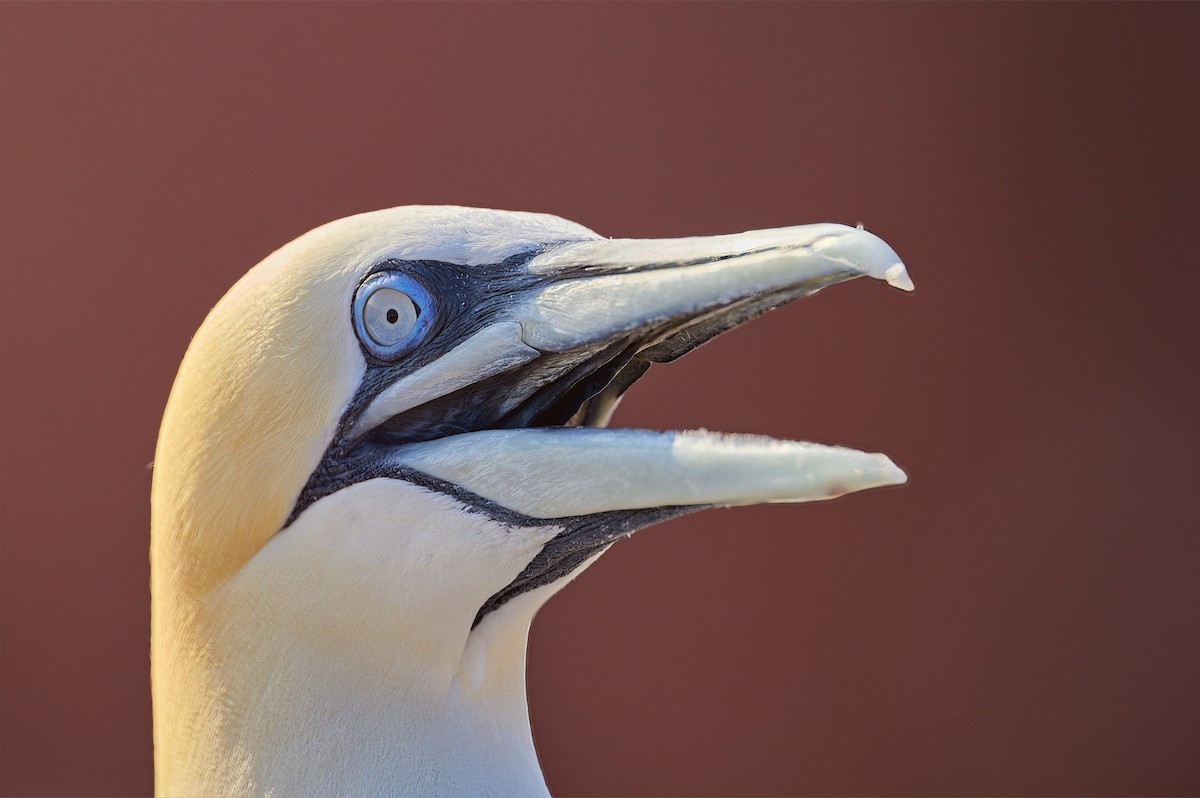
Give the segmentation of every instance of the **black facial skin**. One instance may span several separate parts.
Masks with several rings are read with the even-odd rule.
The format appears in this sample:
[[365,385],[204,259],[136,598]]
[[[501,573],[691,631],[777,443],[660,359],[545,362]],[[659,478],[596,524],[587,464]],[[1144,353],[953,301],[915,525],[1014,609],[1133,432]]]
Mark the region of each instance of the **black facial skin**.
[[836,277],[732,303],[725,307],[656,324],[568,353],[545,353],[527,363],[401,413],[353,440],[349,432],[377,395],[395,381],[436,361],[477,331],[506,317],[513,304],[546,284],[599,275],[690,265],[685,263],[654,264],[641,267],[590,265],[550,275],[529,273],[528,260],[552,247],[524,252],[492,265],[470,266],[434,261],[382,261],[366,276],[387,270],[402,272],[426,288],[434,305],[420,310],[434,315],[423,339],[393,362],[382,360],[362,346],[368,369],[343,415],[333,440],[297,499],[284,529],[317,500],[360,482],[380,477],[404,480],[454,497],[470,512],[480,512],[515,530],[551,526],[563,528],[510,584],[487,600],[478,612],[474,625],[513,597],[566,576],[616,540],[650,524],[704,508],[697,506],[618,511],[566,518],[536,519],[517,513],[454,485],[392,462],[389,453],[397,446],[478,430],[563,426],[600,426],[621,394],[654,363],[674,360],[708,340],[768,310],[843,278]]
[[[528,260],[543,250],[534,250],[511,257],[502,263],[475,267],[432,261],[384,261],[373,267],[367,277],[382,271],[400,271],[423,284],[437,306],[420,311],[435,314],[425,338],[395,362],[384,361],[362,346],[368,370],[344,414],[332,442],[298,498],[284,528],[316,501],[359,482],[382,477],[404,480],[454,497],[469,512],[480,512],[514,530],[553,526],[563,529],[510,584],[487,600],[479,610],[472,627],[512,598],[566,576],[616,540],[648,525],[702,508],[674,507],[609,512],[557,519],[537,519],[517,513],[450,483],[390,462],[388,452],[395,446],[474,430],[565,425],[591,399],[608,387],[614,399],[650,366],[643,358],[630,369],[640,343],[633,338],[581,353],[543,355],[530,364],[487,379],[402,413],[353,441],[349,432],[377,394],[399,379],[439,359],[473,333],[501,319],[516,298],[549,282],[592,274],[531,275],[524,268]],[[517,390],[525,401],[505,413],[500,402],[509,403]],[[587,423],[587,413],[574,424]]]
[[420,309],[422,314],[433,314],[432,323],[424,337],[395,361],[382,360],[359,342],[368,368],[343,417],[333,445],[346,445],[348,432],[374,398],[387,386],[439,359],[477,331],[499,320],[517,297],[552,281],[544,276],[530,274],[525,267],[530,259],[544,250],[531,250],[512,256],[497,264],[471,266],[435,261],[383,261],[375,265],[364,279],[383,271],[397,271],[406,274],[423,285],[433,299],[434,307]]
[[471,492],[454,483],[441,480],[411,468],[390,463],[385,451],[372,452],[369,447],[355,456],[360,459],[340,476],[305,489],[312,492],[308,499],[309,504],[359,482],[376,478],[388,478],[402,480],[451,496],[468,512],[480,513],[518,533],[523,530],[545,527],[561,527],[563,531],[546,543],[538,554],[511,583],[488,599],[477,612],[472,628],[478,625],[486,615],[517,596],[565,577],[617,540],[647,526],[706,508],[702,506],[666,507],[616,511],[549,519],[537,519],[518,513]]

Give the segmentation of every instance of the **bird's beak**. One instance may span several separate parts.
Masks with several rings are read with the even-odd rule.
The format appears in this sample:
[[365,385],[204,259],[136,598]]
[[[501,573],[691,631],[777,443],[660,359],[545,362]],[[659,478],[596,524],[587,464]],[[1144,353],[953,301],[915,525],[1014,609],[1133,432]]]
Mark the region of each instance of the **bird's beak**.
[[[460,434],[396,446],[388,456],[396,467],[418,470],[529,517],[554,518],[657,507],[808,501],[905,481],[905,474],[885,456],[838,447],[704,432],[656,432],[602,428],[621,394],[651,363],[673,360],[706,340],[778,305],[855,277],[870,276],[907,291],[914,287],[898,255],[879,238],[861,229],[826,223],[713,237],[666,240],[599,240],[556,246],[532,258],[524,267],[535,283],[516,298],[505,318],[477,334],[475,348],[457,352],[458,362],[493,363],[479,402],[493,416]],[[463,391],[461,378],[435,368],[420,378]]]
[[[882,239],[861,229],[831,224],[818,224],[710,237],[657,240],[598,240],[562,247],[532,260],[528,268],[535,273],[582,276],[553,284],[538,293],[529,304],[523,320],[525,342],[545,352],[561,352],[600,342],[627,332],[653,330],[661,324],[677,335],[681,322],[691,332],[710,312],[722,320],[714,326],[721,331],[765,310],[839,282],[862,276],[874,277],[909,292],[914,287],[900,258]],[[693,339],[690,348],[680,337],[654,360],[672,359],[702,341]]]

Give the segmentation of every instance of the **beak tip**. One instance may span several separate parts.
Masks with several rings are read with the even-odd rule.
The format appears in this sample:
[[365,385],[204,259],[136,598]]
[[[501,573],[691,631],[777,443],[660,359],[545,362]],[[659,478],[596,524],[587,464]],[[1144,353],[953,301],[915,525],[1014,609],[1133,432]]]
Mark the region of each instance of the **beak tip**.
[[885,477],[887,480],[886,484],[891,485],[902,485],[907,483],[909,478],[906,472],[889,459],[887,464],[891,467],[885,469]]
[[897,262],[886,270],[884,276],[885,281],[890,285],[906,292],[913,292],[915,289],[915,285],[908,273],[903,263]]
[[856,276],[867,276],[884,281],[890,285],[906,292],[914,292],[915,286],[904,264],[894,249],[881,238],[860,226],[852,228],[842,226],[838,233],[823,236],[814,243],[813,248],[819,251],[827,251],[834,260],[847,265]]

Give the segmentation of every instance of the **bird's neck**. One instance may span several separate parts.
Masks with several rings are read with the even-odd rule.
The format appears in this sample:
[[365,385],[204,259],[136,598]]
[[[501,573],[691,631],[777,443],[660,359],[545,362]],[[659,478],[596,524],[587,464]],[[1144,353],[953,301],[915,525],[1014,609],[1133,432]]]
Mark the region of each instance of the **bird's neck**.
[[[532,595],[493,612],[467,637],[457,660],[445,668],[413,667],[414,659],[397,650],[390,655],[396,666],[380,669],[377,661],[366,667],[323,645],[296,639],[285,630],[264,636],[263,625],[226,624],[224,629],[194,636],[173,634],[184,645],[155,669],[157,786],[159,794],[251,794],[546,795],[547,789],[536,758],[528,718],[525,689],[525,653],[529,626],[540,599]],[[194,616],[182,624],[203,632],[203,618]],[[188,637],[205,645],[189,646]]]
[[188,795],[447,794],[546,795],[546,788],[534,752],[525,699],[525,651],[533,613],[565,580],[527,592],[489,613],[475,629],[471,624],[484,602],[516,577],[559,530],[548,526],[516,531],[481,513],[468,512],[452,497],[399,480],[371,480],[337,492],[314,505],[255,553],[236,573],[208,591],[187,593],[190,583],[176,578],[179,562],[158,554],[153,561],[152,666],[154,697],[156,785],[160,793]]

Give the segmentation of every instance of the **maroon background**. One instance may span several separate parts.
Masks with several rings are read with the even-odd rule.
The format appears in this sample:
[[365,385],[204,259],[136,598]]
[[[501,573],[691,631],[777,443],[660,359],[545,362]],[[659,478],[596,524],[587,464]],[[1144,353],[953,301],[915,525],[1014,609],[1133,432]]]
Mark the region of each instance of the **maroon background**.
[[1197,198],[1197,5],[155,5],[2,4],[3,438],[3,791],[12,794],[141,794],[152,790],[148,655],[148,464],[170,382],[192,331],[231,282],[272,249],[323,221],[384,206],[444,202],[554,212],[616,237],[706,234],[817,221],[864,222],[903,254],[919,287],[912,297],[864,282],[841,286],[760,320],[639,383],[616,419],[622,425],[757,432],[886,450],[911,472],[911,485],[821,505],[716,511],[676,521],[625,541],[546,607],[532,631],[530,674],[534,729],[551,788],[562,794],[1200,793],[1200,526],[1197,522]]

